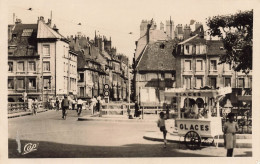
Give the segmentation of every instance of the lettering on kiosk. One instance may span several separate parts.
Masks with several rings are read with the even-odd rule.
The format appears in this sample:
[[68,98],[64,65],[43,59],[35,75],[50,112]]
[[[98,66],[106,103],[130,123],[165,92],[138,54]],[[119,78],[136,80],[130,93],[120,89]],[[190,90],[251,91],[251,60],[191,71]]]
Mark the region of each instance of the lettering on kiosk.
[[191,131],[189,130],[202,131],[209,131],[209,126],[207,125],[200,125],[196,124],[192,125],[194,124],[188,125],[184,124],[180,124],[179,127],[181,130],[187,130]]
[[194,93],[189,92],[185,93],[176,93],[176,96],[201,96],[201,93]]

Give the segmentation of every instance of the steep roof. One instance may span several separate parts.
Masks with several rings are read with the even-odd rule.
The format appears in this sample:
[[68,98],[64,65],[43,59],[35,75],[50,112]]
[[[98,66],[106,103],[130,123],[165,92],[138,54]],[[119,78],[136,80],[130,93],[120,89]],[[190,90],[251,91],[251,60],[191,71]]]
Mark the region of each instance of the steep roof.
[[176,42],[172,40],[170,41],[158,41],[154,43],[149,43],[141,55],[143,55],[140,57],[140,61],[138,61],[137,68],[138,71],[158,71],[156,70],[163,71],[172,71],[176,70],[175,65],[175,58],[173,55],[173,51],[175,47]]
[[207,43],[208,50],[206,51],[208,51],[207,54],[210,55],[223,55],[227,52],[226,51],[224,48],[223,42],[220,40],[208,40]]
[[144,36],[138,39],[135,53],[135,60],[137,60],[141,54],[145,47],[147,43],[147,38],[145,37],[147,37],[145,34]]
[[[37,24],[18,24],[16,25],[15,26],[13,32],[12,31],[13,37],[8,41],[8,45],[11,46],[15,46],[15,49],[8,49],[8,52],[12,53],[14,57],[15,56],[31,56],[36,55],[37,49]],[[34,51],[28,51],[29,49]]]
[[62,35],[55,31],[43,22],[44,21],[39,20],[38,23],[38,29],[37,38],[54,38],[59,39],[64,38],[64,39],[66,38],[62,36]]

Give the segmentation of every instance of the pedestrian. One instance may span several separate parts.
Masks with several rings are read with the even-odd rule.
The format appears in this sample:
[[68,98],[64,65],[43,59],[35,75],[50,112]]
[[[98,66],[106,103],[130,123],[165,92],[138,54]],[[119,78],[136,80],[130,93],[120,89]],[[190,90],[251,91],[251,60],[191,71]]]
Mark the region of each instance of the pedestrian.
[[166,116],[168,120],[169,118],[169,107],[166,103]]
[[69,103],[70,103],[68,99],[67,95],[64,95],[64,99],[63,99],[61,104],[62,106],[62,118],[65,119],[66,119],[67,110],[69,109]]
[[56,110],[59,111],[59,99],[60,98],[56,97]]
[[160,112],[160,117],[157,122],[157,126],[158,126],[161,132],[163,132],[164,144],[164,148],[166,148],[167,141],[166,138],[167,131],[165,125],[164,112]]
[[95,108],[95,101],[96,103],[95,97],[91,97],[93,98],[90,100],[90,106],[89,107],[91,111],[92,115],[94,115],[95,110],[94,106]]
[[77,105],[78,116],[80,116],[80,115],[82,111],[82,106],[83,102],[80,98],[79,100],[78,98]]
[[75,106],[76,102],[75,99],[72,99],[72,110],[75,110]]
[[139,105],[136,99],[135,104],[135,110],[134,117],[139,117],[140,114],[139,109]]
[[37,107],[36,103],[37,103],[34,97],[32,100],[32,114],[35,115],[37,114]]
[[100,94],[97,98],[97,106],[96,104],[97,108],[97,112],[101,111],[100,110],[101,104],[101,98]]
[[229,113],[227,117],[228,117],[228,121],[224,124],[224,145],[227,150],[227,157],[232,157],[233,155],[233,150],[236,146],[236,134],[238,131],[238,125],[235,121],[234,123],[234,115],[235,117],[234,113]]

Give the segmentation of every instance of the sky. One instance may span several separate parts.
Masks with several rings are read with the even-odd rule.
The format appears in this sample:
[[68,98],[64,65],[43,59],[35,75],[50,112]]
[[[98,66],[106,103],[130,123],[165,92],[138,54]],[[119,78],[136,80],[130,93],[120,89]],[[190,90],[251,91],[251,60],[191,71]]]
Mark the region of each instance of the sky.
[[[66,36],[75,35],[79,32],[93,39],[96,31],[98,35],[105,36],[112,39],[112,46],[116,47],[118,53],[121,53],[132,58],[136,49],[135,42],[140,37],[140,24],[143,19],[148,20],[154,19],[158,26],[162,21],[165,25],[166,20],[172,19],[175,25],[180,24],[189,24],[190,20],[193,19],[204,24],[204,30],[206,27],[205,22],[207,17],[216,15],[229,14],[235,13],[239,10],[249,10],[254,8],[255,3],[251,3],[254,1],[228,0],[224,1],[210,0],[183,0],[179,1],[173,0],[94,0],[54,0],[10,0],[5,2],[8,7],[7,16],[8,24],[13,23],[13,12],[17,18],[21,19],[23,24],[32,23],[36,23],[39,16],[44,16],[45,20],[51,17],[51,10],[52,12],[52,23],[56,25],[62,35]],[[32,10],[27,9],[32,8]]]

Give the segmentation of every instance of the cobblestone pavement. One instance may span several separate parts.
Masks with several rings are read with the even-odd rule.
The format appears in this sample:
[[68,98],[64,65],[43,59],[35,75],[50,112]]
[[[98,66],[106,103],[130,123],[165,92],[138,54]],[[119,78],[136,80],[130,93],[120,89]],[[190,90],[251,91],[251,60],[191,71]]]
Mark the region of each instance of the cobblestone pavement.
[[[144,134],[151,131],[159,131],[154,122],[125,122],[81,121],[77,121],[77,116],[76,111],[69,111],[67,119],[63,120],[61,117],[61,111],[48,111],[34,116],[26,116],[17,118],[9,119],[8,122],[9,129],[8,133],[9,137],[9,158],[73,158],[77,157],[84,158],[119,157],[214,157],[218,156],[223,157],[226,155],[226,150],[223,148],[207,147],[194,151],[186,149],[184,145],[180,145],[176,143],[169,143],[167,148],[163,148],[162,142],[151,141],[143,139]],[[17,152],[17,138],[21,141],[21,149],[23,152],[24,145],[28,143],[39,143],[37,150],[24,155]],[[234,154],[237,156],[252,156],[252,149],[235,149]],[[89,114],[89,111],[85,110],[82,115]]]

